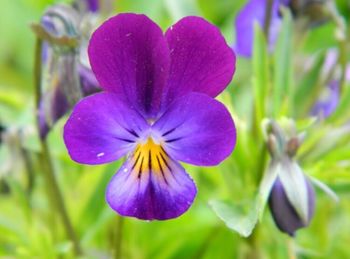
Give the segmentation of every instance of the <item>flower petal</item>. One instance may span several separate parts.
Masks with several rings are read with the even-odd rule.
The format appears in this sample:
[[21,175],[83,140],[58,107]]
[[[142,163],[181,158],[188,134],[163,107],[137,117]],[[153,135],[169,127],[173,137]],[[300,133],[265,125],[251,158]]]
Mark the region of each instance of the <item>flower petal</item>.
[[186,212],[193,202],[196,194],[196,187],[193,181],[185,171],[181,165],[169,157],[163,149],[157,147],[151,142],[148,147],[138,147],[134,153],[130,156],[110,182],[107,189],[106,195],[106,199],[111,208],[123,216],[129,216],[147,220],[151,220],[155,219],[160,220],[175,218]]
[[171,55],[171,62],[170,73],[168,83],[168,92],[165,103],[169,103],[173,100],[192,91],[204,93],[212,97],[216,96],[224,90],[231,81],[235,68],[235,56],[232,50],[225,41],[218,28],[201,18],[197,17],[187,17],[182,19],[174,25],[170,27],[166,33],[166,37],[168,42]]
[[190,164],[206,166],[215,165],[219,163],[232,153],[236,140],[236,133],[235,126],[230,114],[223,104],[212,98],[204,94],[196,93],[192,93],[176,100],[153,126],[153,130],[157,132],[164,143],[164,148],[173,158]]
[[110,162],[118,159],[126,154],[136,146],[135,142],[141,134],[149,127],[141,115],[117,98],[116,94],[108,93],[100,93],[85,98],[76,105],[64,128],[64,140],[71,158],[77,162],[87,164],[100,164]]
[[111,18],[101,25],[94,33],[91,38],[88,50],[91,66],[101,86],[104,90],[113,92],[124,97],[138,110],[146,117],[154,117],[157,113],[159,109],[161,101],[162,93],[168,75],[168,71],[170,63],[169,50],[161,29],[152,21],[144,15],[130,14],[120,14]]

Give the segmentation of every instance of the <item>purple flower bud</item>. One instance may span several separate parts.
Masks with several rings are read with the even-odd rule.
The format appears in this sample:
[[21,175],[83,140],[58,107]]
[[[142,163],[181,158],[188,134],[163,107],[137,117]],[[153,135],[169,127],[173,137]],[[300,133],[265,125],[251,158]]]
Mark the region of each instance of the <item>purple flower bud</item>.
[[57,121],[70,109],[70,105],[65,95],[62,91],[61,85],[56,85],[52,90],[46,93],[40,103],[38,115],[40,132],[40,137],[45,138],[48,133],[53,125]]
[[88,9],[92,12],[97,12],[99,9],[99,0],[86,0],[84,1],[88,7]]
[[281,231],[293,236],[295,235],[295,231],[301,228],[308,226],[312,218],[314,213],[315,203],[315,195],[314,190],[311,184],[307,178],[305,178],[305,183],[307,187],[308,205],[308,217],[307,222],[303,222],[303,221],[296,211],[296,210],[288,199],[283,185],[281,181],[277,178],[270,194],[269,201],[269,206],[274,220],[277,226]]
[[101,91],[101,88],[100,88],[96,78],[91,69],[82,64],[80,64],[78,68],[80,79],[82,91],[84,96],[87,96],[97,92]]
[[74,7],[82,13],[86,13],[88,12],[95,13],[100,11],[101,5],[101,0],[75,0],[75,2],[73,4]]
[[40,137],[45,138],[53,125],[76,103],[83,97],[99,91],[98,83],[90,68],[83,65],[84,58],[87,54],[85,46],[89,37],[83,37],[82,33],[80,29],[79,13],[72,6],[58,4],[50,7],[44,14],[41,20],[42,27],[49,33],[55,37],[79,37],[79,44],[75,46],[56,45],[55,43],[44,41],[42,47],[42,79],[43,92],[38,111],[38,120],[40,131]]

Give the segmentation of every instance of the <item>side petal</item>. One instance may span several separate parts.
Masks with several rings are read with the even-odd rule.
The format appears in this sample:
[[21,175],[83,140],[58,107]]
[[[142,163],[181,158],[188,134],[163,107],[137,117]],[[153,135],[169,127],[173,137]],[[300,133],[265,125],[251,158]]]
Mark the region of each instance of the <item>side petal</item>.
[[169,157],[163,150],[155,151],[152,148],[148,150],[138,148],[128,159],[109,183],[106,194],[106,199],[111,208],[121,215],[134,217],[146,220],[164,220],[178,217],[188,210],[192,203],[196,195],[196,187],[193,181],[180,164]]
[[139,137],[148,127],[146,122],[141,115],[121,101],[113,93],[100,93],[85,98],[78,103],[75,107],[64,128],[64,140],[69,153],[72,159],[77,162],[87,164],[100,164],[110,162],[116,160],[125,155],[135,147],[135,142]]
[[111,18],[102,24],[93,34],[89,44],[88,51],[91,66],[99,83],[104,90],[113,92],[124,97],[138,110],[146,117],[154,117],[157,113],[160,106],[162,93],[167,78],[170,61],[168,46],[161,30],[156,24],[144,15],[130,14],[120,14]]
[[219,29],[205,20],[199,17],[185,17],[167,30],[166,35],[171,55],[171,62],[170,73],[168,83],[168,93],[166,97],[166,103],[170,103],[178,97],[194,91],[204,93],[212,97],[216,96],[224,90],[231,81],[235,68],[235,56],[233,51],[227,44]]
[[235,145],[236,139],[236,132],[234,122],[230,114],[224,105],[218,101],[204,94],[196,93],[192,93],[181,98],[174,102],[162,116],[151,128],[159,135],[158,138],[163,142],[164,148],[174,159],[196,165],[209,166],[218,164],[231,154]]

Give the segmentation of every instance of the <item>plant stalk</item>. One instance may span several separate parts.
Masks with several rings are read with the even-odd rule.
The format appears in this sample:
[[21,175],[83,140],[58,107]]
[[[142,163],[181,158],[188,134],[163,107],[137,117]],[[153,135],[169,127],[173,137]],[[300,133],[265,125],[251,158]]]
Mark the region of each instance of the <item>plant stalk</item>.
[[[50,201],[54,203],[54,208],[60,216],[67,235],[71,241],[73,245],[74,251],[76,255],[82,255],[82,250],[79,241],[74,230],[66,209],[65,203],[56,178],[54,173],[54,169],[51,157],[46,139],[40,138],[40,142],[42,150],[41,156],[42,160],[42,167],[43,171],[44,179],[48,188],[48,194]],[[36,42],[35,51],[34,78],[35,93],[36,115],[39,110],[40,101],[42,96],[41,89],[41,68],[42,64],[41,60],[42,40],[37,38]],[[39,131],[39,121],[37,121],[38,133]]]

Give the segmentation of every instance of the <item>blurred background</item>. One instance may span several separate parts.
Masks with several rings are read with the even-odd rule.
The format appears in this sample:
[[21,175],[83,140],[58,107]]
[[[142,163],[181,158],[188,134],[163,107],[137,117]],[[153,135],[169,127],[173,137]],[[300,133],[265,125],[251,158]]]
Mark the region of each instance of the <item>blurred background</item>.
[[[349,0],[325,1],[294,1],[287,9],[290,19],[284,19],[284,29],[291,28],[288,33],[280,33],[280,37],[291,37],[279,41],[276,52],[266,50],[266,42],[262,37],[255,45],[253,57],[242,57],[237,53],[236,73],[229,87],[219,99],[228,106],[236,123],[238,134],[237,146],[231,157],[218,166],[211,168],[185,167],[198,186],[198,195],[190,210],[179,218],[163,222],[147,222],[118,216],[106,204],[104,194],[107,183],[120,166],[120,162],[98,166],[79,165],[70,159],[63,142],[62,131],[67,115],[56,121],[45,139],[49,151],[55,178],[62,194],[67,213],[84,254],[77,256],[60,218],[47,194],[47,189],[52,188],[45,177],[43,149],[36,125],[35,78],[34,72],[36,35],[30,27],[31,23],[39,23],[46,9],[57,3],[71,4],[73,1],[35,0],[3,0],[0,4],[0,127],[1,134],[0,151],[0,258],[9,258],[246,258],[350,258],[349,244],[350,240],[350,177],[349,84],[346,80],[344,67],[348,62],[350,10]],[[298,129],[307,131],[307,137],[296,158],[305,173],[327,184],[339,197],[339,203],[316,187],[316,207],[314,216],[309,227],[299,230],[293,239],[278,230],[267,208],[250,237],[243,237],[233,225],[244,226],[251,209],[251,202],[256,196],[262,176],[256,169],[266,170],[269,158],[261,153],[265,142],[262,136],[260,124],[254,122],[256,116],[281,118],[288,117],[293,119]],[[199,15],[219,27],[230,46],[234,47],[238,34],[234,25],[237,15],[248,1],[242,0],[116,0],[98,19],[95,26],[108,16],[123,12],[144,13],[161,26],[164,30],[181,18],[188,15]],[[327,88],[330,78],[324,79],[326,74],[343,85],[330,116],[319,116],[312,111],[317,102],[327,102],[330,94]],[[282,90],[281,99],[281,112],[273,112],[272,97],[279,71],[279,65],[290,74],[288,89]],[[217,216],[209,201],[228,201],[232,210],[227,217]],[[266,88],[264,98],[268,110],[257,116],[256,99],[256,86]],[[336,15],[321,11],[327,8],[325,2],[332,2],[336,9]],[[338,58],[327,67],[326,63],[329,53],[338,53]],[[258,72],[264,71],[268,76],[264,82]],[[327,73],[333,68],[342,72]],[[263,59],[255,56],[259,54],[266,55]],[[267,61],[260,67],[259,60]],[[230,225],[230,213],[234,222]],[[259,46],[265,48],[259,53]]]

